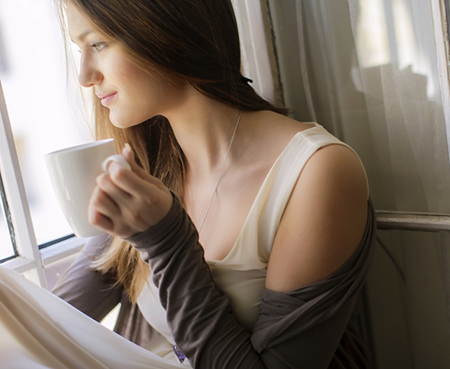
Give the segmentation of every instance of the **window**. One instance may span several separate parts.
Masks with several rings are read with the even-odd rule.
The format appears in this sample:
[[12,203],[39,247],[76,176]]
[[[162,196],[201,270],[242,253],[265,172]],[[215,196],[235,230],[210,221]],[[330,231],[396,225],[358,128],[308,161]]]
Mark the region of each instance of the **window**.
[[8,219],[9,209],[9,205],[7,200],[2,178],[0,173],[0,196],[1,200],[0,204],[1,208],[0,217],[0,245],[4,245],[0,249],[0,260],[7,260],[13,257],[17,256],[17,252],[14,246],[14,238],[9,237],[13,230],[11,229],[12,225],[10,219]]
[[[40,284],[45,285],[42,264],[46,266],[68,257],[81,247],[84,241],[77,239],[63,243],[59,242],[71,238],[72,231],[64,218],[55,198],[45,164],[45,154],[51,151],[91,140],[93,136],[87,123],[89,119],[81,108],[83,96],[74,81],[67,78],[64,47],[56,9],[53,0],[38,2],[30,0],[0,2],[0,105],[2,115],[0,141],[0,170],[2,181],[0,185],[1,204],[0,227],[0,261],[22,272],[34,270]],[[45,251],[39,252],[38,247],[50,246]],[[51,246],[58,243],[57,247]]]
[[44,156],[48,152],[85,141],[90,138],[82,124],[84,118],[68,103],[73,97],[68,89],[63,44],[56,11],[52,1],[48,0],[40,3],[30,0],[17,1],[0,3],[0,25],[3,39],[2,43],[3,66],[0,74],[17,151],[38,244],[43,244],[60,237],[72,233],[61,212],[53,195],[45,165]]

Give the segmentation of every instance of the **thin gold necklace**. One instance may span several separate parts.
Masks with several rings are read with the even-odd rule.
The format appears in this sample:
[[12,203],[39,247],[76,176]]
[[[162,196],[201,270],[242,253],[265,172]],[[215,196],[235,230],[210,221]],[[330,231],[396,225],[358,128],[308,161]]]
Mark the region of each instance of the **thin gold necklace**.
[[241,111],[240,109],[239,114],[229,146],[220,172],[215,186],[213,191],[208,205],[198,232],[199,233],[200,233],[202,229],[210,209],[214,198],[218,187],[223,175],[224,169],[230,152],[232,147],[239,123],[241,118],[242,110]]

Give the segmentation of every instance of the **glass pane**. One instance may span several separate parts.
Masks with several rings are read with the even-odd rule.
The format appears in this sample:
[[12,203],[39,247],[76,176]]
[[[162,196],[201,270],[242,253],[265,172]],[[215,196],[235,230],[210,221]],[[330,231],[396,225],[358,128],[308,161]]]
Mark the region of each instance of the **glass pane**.
[[72,233],[60,210],[53,192],[47,171],[44,156],[48,152],[87,141],[91,136],[89,127],[85,124],[86,120],[82,111],[72,106],[79,106],[81,91],[71,91],[67,78],[64,45],[53,0],[36,0],[0,1],[0,73],[9,114],[36,235],[37,242],[41,244]]
[[15,255],[15,251],[12,244],[8,227],[5,216],[6,213],[4,203],[5,205],[6,199],[2,183],[1,174],[0,177],[0,262],[5,259],[6,259]]

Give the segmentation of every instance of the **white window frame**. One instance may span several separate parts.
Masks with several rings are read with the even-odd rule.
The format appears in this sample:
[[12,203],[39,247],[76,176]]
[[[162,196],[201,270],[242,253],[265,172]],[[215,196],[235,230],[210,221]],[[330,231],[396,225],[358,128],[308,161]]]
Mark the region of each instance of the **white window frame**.
[[82,248],[86,241],[85,239],[71,239],[55,244],[40,251],[37,244],[30,211],[15,145],[2,86],[0,79],[0,171],[9,205],[9,208],[14,228],[15,243],[17,248],[18,256],[2,263],[1,265],[14,270],[20,273],[26,273],[34,270],[37,277],[34,281],[44,288],[48,288],[45,276],[45,267],[73,256]]
[[27,271],[31,269],[36,269],[40,285],[46,287],[45,277],[43,268],[40,262],[39,252],[34,232],[22,177],[8,114],[2,86],[0,80],[0,117],[1,121],[0,132],[0,168],[7,197],[10,204],[11,217],[14,225],[16,245],[19,256],[5,263],[6,266],[21,272]]

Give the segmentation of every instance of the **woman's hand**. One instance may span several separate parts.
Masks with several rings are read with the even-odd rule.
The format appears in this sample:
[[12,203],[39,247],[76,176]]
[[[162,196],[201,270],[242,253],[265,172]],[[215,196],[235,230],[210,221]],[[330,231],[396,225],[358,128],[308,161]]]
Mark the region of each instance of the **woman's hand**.
[[109,163],[106,172],[97,177],[97,185],[91,197],[88,213],[89,221],[94,225],[115,236],[127,238],[144,231],[156,224],[165,217],[171,208],[173,199],[170,192],[161,181],[152,176],[137,165],[131,148],[127,143],[122,153],[131,166],[132,170],[128,170],[116,162]]

